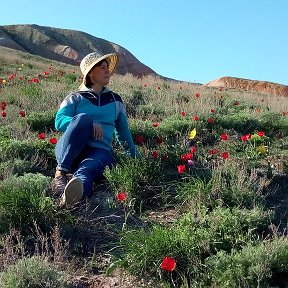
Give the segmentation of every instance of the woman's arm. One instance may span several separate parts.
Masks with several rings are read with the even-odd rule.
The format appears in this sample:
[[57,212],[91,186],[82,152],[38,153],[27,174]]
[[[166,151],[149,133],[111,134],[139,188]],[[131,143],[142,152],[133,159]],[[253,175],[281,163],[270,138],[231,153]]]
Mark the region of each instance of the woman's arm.
[[79,102],[79,97],[81,97],[74,94],[69,94],[63,101],[60,106],[60,107],[55,116],[55,128],[60,131],[64,133],[67,128],[67,127],[76,113],[76,108]]
[[115,132],[116,138],[130,156],[135,157],[141,157],[140,153],[139,153],[135,144],[134,143],[128,124],[128,121],[126,115],[121,110],[115,122]]

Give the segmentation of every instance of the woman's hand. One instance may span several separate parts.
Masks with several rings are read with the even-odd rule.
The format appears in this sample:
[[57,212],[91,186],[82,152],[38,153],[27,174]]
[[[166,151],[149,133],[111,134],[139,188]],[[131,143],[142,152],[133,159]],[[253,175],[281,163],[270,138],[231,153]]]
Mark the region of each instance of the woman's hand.
[[103,138],[103,130],[100,124],[93,124],[93,137],[98,140],[99,140]]

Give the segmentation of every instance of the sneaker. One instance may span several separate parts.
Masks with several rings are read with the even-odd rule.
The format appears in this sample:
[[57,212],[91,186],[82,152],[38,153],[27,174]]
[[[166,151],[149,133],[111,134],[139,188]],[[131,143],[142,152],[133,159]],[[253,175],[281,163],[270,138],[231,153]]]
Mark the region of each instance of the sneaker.
[[64,174],[60,174],[56,172],[52,184],[52,188],[53,196],[59,197],[64,191],[67,184],[67,176]]
[[60,205],[73,206],[77,203],[82,199],[84,190],[82,181],[80,178],[74,177],[67,183],[67,184],[64,190],[64,193],[63,193]]

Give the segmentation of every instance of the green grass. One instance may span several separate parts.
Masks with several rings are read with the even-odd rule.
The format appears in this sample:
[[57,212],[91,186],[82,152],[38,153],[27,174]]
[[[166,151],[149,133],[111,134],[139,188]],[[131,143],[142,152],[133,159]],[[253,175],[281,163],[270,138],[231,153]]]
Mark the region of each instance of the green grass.
[[[54,129],[54,116],[62,100],[70,91],[77,90],[81,80],[78,68],[15,52],[8,54],[5,48],[0,55],[0,78],[7,79],[7,83],[0,83],[0,102],[5,101],[7,117],[0,116],[0,232],[1,240],[16,230],[25,238],[23,252],[31,256],[8,268],[0,263],[0,281],[20,281],[18,275],[27,275],[26,288],[34,277],[41,282],[48,275],[60,282],[58,272],[49,266],[51,258],[44,261],[43,273],[39,275],[33,269],[35,252],[31,243],[35,240],[35,224],[39,231],[37,238],[41,242],[41,235],[46,235],[52,259],[57,246],[52,238],[51,229],[59,224],[59,240],[69,243],[67,252],[69,260],[62,258],[62,265],[70,275],[71,261],[74,266],[72,274],[79,268],[88,278],[107,268],[112,274],[114,268],[118,266],[135,275],[144,275],[154,281],[160,287],[264,287],[288,285],[288,270],[287,239],[283,236],[287,225],[288,117],[284,112],[288,112],[288,99],[244,91],[222,90],[186,83],[168,81],[149,76],[139,79],[129,75],[112,77],[110,88],[121,95],[125,103],[134,142],[141,140],[138,147],[143,159],[128,158],[115,140],[113,144],[118,165],[105,171],[106,179],[96,187],[93,197],[70,211],[60,208],[51,195],[51,182],[56,164],[53,145],[48,139],[62,135]],[[164,271],[159,266],[166,255],[176,260],[176,269],[171,272]],[[117,199],[117,193],[126,192],[126,199],[122,202]],[[189,134],[195,127],[197,132],[194,138],[189,140]],[[45,133],[45,139],[39,139],[39,133]],[[178,169],[180,165],[186,169],[181,174]],[[28,81],[38,77],[39,83]],[[4,246],[4,241],[0,246],[5,257]],[[20,110],[25,112],[25,118],[19,115]],[[192,152],[189,163],[185,157]],[[9,80],[8,76],[16,73],[15,77]],[[108,254],[110,261],[102,261]],[[49,71],[49,75],[44,76],[43,71]],[[242,137],[250,134],[244,142]],[[223,140],[223,133],[228,137]]]

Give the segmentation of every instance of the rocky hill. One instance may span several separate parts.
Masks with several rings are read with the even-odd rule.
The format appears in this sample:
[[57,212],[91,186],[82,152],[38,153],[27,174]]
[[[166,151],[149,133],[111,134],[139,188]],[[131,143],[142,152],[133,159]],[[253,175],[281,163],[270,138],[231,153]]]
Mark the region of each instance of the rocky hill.
[[288,86],[271,82],[265,81],[259,81],[233,77],[223,77],[216,79],[205,84],[204,85],[204,86],[213,87],[233,88],[234,89],[250,91],[255,91],[267,94],[278,96],[288,97]]
[[153,75],[157,75],[157,73],[147,66],[142,63],[126,49],[116,44],[100,38],[95,37],[89,34],[79,31],[34,25],[9,25],[5,26],[0,26],[0,46],[6,47],[40,56],[46,58],[78,66],[82,58],[90,52],[111,53],[115,52],[121,55],[117,72],[119,74],[123,74],[130,73],[136,76]]
[[[87,33],[75,30],[55,28],[51,27],[41,26],[33,24],[34,25],[12,25],[0,26],[0,46],[6,47],[40,56],[49,59],[78,66],[82,58],[89,53],[94,51],[102,53],[111,53],[115,52],[120,55],[120,59],[118,68],[116,72],[123,75],[129,73],[135,76],[139,77],[147,75],[155,75],[167,80],[174,80],[169,78],[159,75],[149,67],[142,63],[133,55],[127,50],[119,45],[104,39],[98,38]],[[277,96],[288,97],[288,86],[266,81],[261,81],[232,77],[222,77],[204,84],[204,86],[229,88],[250,91],[254,91]]]

